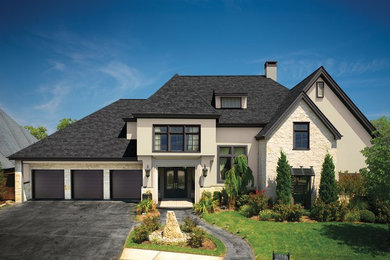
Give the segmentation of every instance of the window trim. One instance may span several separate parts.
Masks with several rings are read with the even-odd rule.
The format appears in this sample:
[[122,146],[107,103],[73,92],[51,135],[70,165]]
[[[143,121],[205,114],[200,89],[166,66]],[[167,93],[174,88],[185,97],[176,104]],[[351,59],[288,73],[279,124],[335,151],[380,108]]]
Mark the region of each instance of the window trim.
[[[161,153],[200,153],[201,151],[201,125],[193,124],[195,125],[181,124],[153,124],[152,127],[153,128],[152,133],[152,152]],[[186,127],[198,127],[199,129],[198,136],[199,134],[199,141],[198,150],[196,151],[191,151],[187,150],[187,143],[186,136],[189,135],[196,135],[196,133],[186,133]],[[165,133],[161,133],[162,134],[166,134],[167,136],[167,150],[155,150],[155,138],[156,132],[155,131],[155,127],[167,127],[167,132]],[[171,140],[170,135],[173,134],[182,134],[183,138],[183,150],[181,151],[171,151],[170,142]],[[170,133],[170,127],[183,127],[183,132],[181,133]]]
[[[325,83],[322,81],[318,81],[320,82],[316,82],[316,97],[319,98],[324,98],[325,92]],[[323,92],[322,91],[322,96],[319,95],[319,89],[321,84],[322,84]]]
[[[243,109],[242,106],[242,97],[240,96],[220,96],[220,109]],[[240,107],[223,107],[222,104],[222,99],[225,98],[239,98],[240,100]]]
[[[224,181],[225,180],[221,179],[220,170],[220,157],[230,157],[231,162],[231,166],[233,166],[234,162],[233,160],[234,158],[235,153],[234,152],[234,148],[244,148],[245,150],[245,154],[248,158],[248,146],[246,145],[217,145],[217,183],[224,183]],[[230,154],[222,155],[220,153],[220,148],[229,148],[231,149]]]
[[[293,122],[293,150],[310,150],[310,122]],[[308,147],[306,148],[296,148],[295,132],[297,131],[298,132],[307,132],[308,134],[308,139],[307,137],[308,143]],[[304,124],[308,126],[308,130],[307,131],[299,130],[295,130],[295,126],[296,124],[299,125],[304,125]]]

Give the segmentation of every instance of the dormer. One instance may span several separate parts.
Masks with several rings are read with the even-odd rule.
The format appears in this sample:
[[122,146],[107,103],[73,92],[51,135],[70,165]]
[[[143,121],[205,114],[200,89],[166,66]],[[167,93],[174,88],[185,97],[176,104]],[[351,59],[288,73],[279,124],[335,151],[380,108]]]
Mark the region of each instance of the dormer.
[[215,108],[220,109],[246,109],[247,107],[247,97],[248,97],[247,93],[215,93]]

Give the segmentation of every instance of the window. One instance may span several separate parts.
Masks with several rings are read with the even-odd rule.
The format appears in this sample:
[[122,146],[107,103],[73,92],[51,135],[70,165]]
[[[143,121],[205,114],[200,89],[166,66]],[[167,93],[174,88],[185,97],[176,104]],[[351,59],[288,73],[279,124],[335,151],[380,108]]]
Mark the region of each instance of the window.
[[234,163],[234,158],[242,154],[247,155],[247,147],[245,146],[219,146],[218,149],[218,173],[219,171],[218,178],[218,182],[223,182],[225,178],[226,172],[231,169],[231,168]]
[[163,125],[161,126],[154,126],[154,135],[153,150],[156,151],[183,152],[181,151],[192,152],[200,152],[200,126],[168,125]]
[[317,98],[323,98],[324,96],[324,82],[317,82],[316,84],[316,88]]
[[299,122],[301,123],[294,123],[293,129],[294,127],[294,132],[293,149],[298,150],[307,150],[310,148],[309,143],[309,123],[303,123]]
[[221,108],[241,108],[241,97],[221,97]]

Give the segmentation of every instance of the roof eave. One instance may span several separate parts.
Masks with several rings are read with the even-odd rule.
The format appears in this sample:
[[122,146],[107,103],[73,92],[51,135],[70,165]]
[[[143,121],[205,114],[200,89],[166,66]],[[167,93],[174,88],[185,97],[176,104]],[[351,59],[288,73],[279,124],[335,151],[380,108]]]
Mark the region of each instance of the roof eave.
[[169,113],[163,114],[161,113],[134,113],[132,114],[134,118],[170,118],[197,119],[217,119],[221,116],[218,114],[189,114]]

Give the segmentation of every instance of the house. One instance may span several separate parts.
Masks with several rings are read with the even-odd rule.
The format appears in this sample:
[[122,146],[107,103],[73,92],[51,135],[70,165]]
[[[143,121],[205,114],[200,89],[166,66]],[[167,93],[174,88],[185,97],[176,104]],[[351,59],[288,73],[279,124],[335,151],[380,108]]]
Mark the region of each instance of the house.
[[14,183],[15,161],[9,159],[6,157],[36,142],[38,140],[33,136],[25,129],[21,126],[17,124],[14,120],[1,109],[0,110],[0,165],[4,172],[6,176],[6,181],[4,187],[0,187],[0,189],[4,189],[5,193],[1,199],[10,200],[15,200],[14,193]]
[[309,205],[318,191],[322,164],[325,154],[329,152],[333,156],[337,171],[356,171],[365,166],[365,160],[360,151],[370,144],[374,127],[342,90],[322,66],[290,90],[277,82],[277,62],[265,62],[265,76],[183,76],[175,75],[148,99],[121,99],[82,119],[70,126],[14,154],[10,158],[16,161],[16,201],[34,199],[140,199],[142,194],[149,191],[155,201],[167,198],[185,198],[198,201],[202,191],[222,190],[224,183],[224,175],[231,166],[236,155],[245,154],[254,175],[256,188],[265,189],[270,196],[275,196],[275,184],[277,161],[282,149],[286,154],[292,169],[295,202]]

